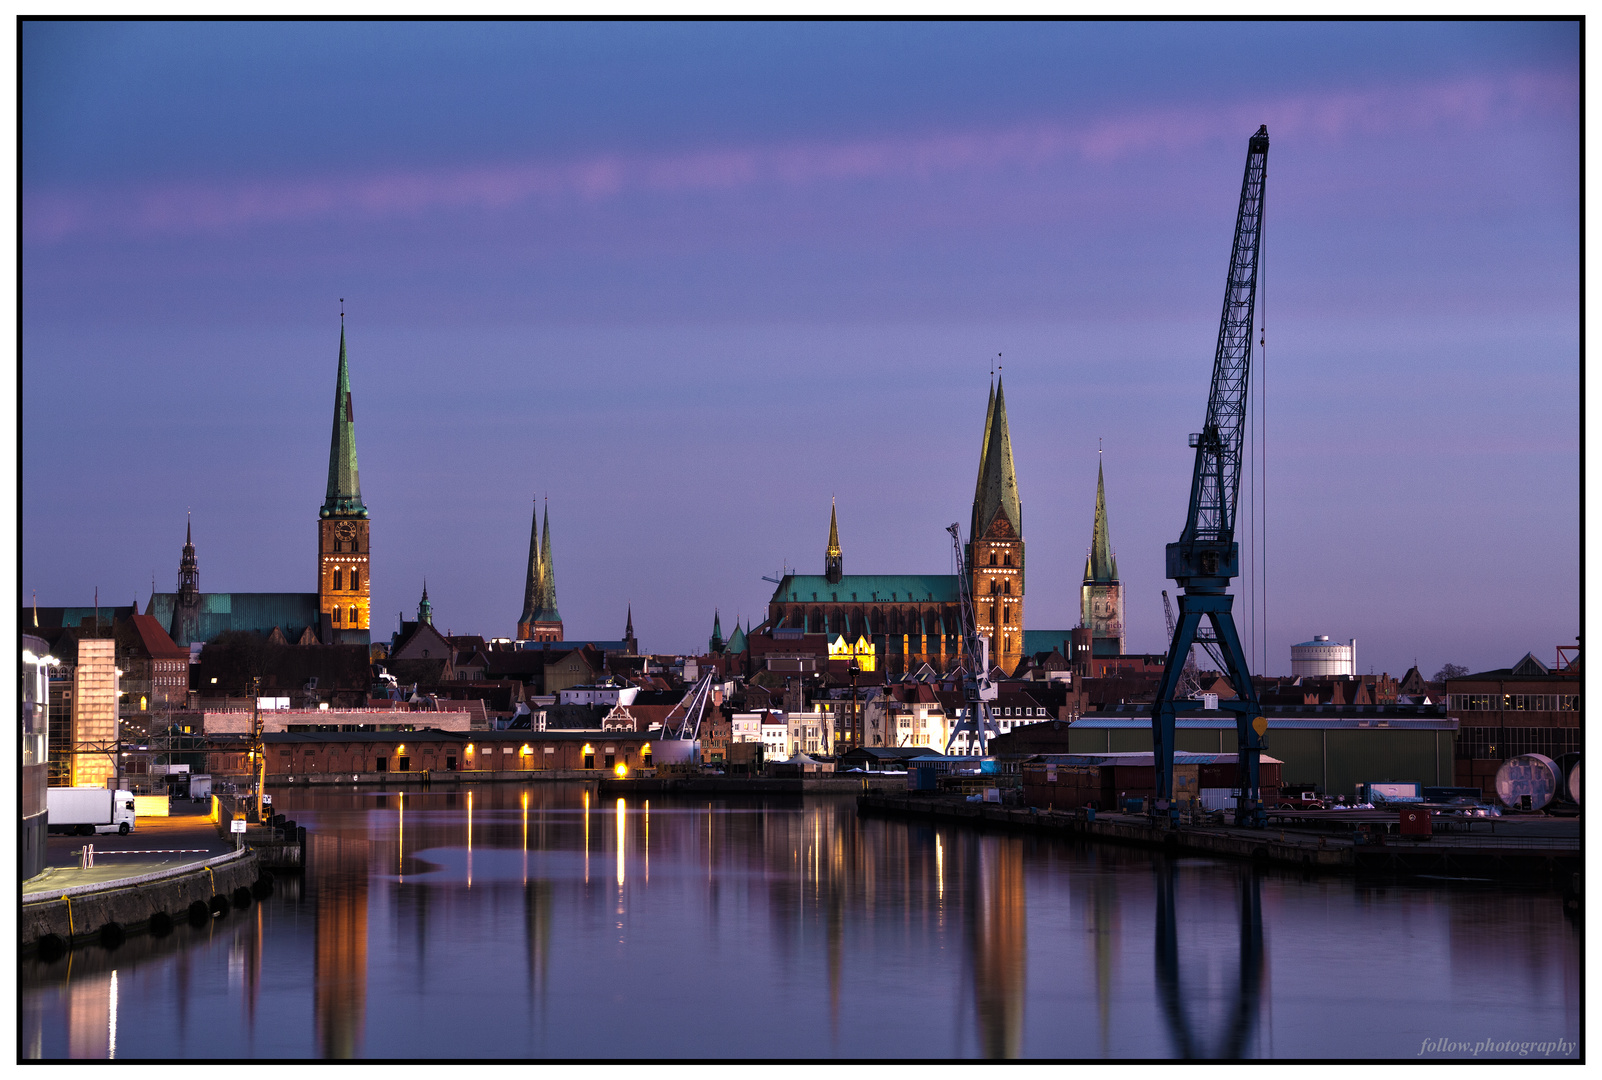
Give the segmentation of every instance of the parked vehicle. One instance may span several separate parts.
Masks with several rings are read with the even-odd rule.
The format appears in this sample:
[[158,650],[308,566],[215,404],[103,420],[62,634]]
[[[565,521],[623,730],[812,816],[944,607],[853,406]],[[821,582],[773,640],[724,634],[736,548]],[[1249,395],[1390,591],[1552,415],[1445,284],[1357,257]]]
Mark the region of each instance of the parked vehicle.
[[91,835],[108,832],[129,833],[136,825],[134,796],[130,791],[98,788],[76,788],[52,787],[47,790],[47,828],[48,832],[75,835]]
[[1312,809],[1326,809],[1326,801],[1312,786],[1291,786],[1281,788],[1274,808],[1283,810]]
[[210,774],[192,774],[189,779],[189,795],[193,802],[202,802],[210,799],[212,792],[212,783]]

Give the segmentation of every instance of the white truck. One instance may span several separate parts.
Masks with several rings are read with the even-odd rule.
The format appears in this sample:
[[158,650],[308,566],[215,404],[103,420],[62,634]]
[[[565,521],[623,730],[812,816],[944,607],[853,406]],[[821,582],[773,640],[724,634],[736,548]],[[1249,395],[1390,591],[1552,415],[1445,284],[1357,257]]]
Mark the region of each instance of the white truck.
[[47,790],[47,828],[49,832],[86,835],[108,832],[129,833],[136,825],[134,796],[130,791],[99,788],[76,788],[52,787]]

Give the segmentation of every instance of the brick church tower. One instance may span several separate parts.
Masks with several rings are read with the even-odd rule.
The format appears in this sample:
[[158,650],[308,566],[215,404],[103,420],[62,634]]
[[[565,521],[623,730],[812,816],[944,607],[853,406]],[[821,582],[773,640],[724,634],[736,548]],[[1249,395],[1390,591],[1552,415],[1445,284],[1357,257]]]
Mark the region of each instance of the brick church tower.
[[972,515],[966,568],[971,577],[978,633],[990,637],[991,664],[1011,675],[1023,658],[1024,550],[1021,510],[1002,385],[998,378],[988,406]]
[[318,600],[323,640],[332,644],[370,644],[370,518],[360,493],[351,391],[347,363],[345,334],[342,320],[326,498],[319,512],[318,537],[319,574]]

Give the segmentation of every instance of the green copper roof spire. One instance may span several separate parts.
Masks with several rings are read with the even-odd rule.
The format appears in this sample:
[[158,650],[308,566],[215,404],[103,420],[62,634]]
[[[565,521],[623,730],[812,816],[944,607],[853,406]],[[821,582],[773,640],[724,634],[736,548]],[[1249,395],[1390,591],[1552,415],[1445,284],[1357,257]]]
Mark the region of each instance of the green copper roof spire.
[[1006,414],[1002,381],[998,379],[995,390],[991,415],[987,422],[987,441],[982,463],[975,505],[976,511],[972,538],[985,536],[998,517],[1004,517],[1011,526],[1013,536],[1022,537],[1021,505],[1018,493],[1015,469]]
[[342,320],[330,453],[327,492],[320,516],[349,515],[366,516],[367,512],[360,493],[351,392],[347,363],[345,334]]
[[560,622],[561,618],[558,609],[554,580],[554,574],[549,527],[548,503],[544,515],[540,557],[540,591],[541,599],[538,620],[544,622]]
[[1105,499],[1103,471],[1098,461],[1098,481],[1094,523],[1093,543],[1087,562],[1085,581],[1101,583],[1118,581],[1118,571],[1115,557],[1110,546]]
[[524,606],[523,612],[519,619],[520,637],[524,632],[524,628],[532,626],[541,603],[543,583],[543,564],[540,552],[539,531],[539,509],[537,501],[532,514]]
[[720,622],[720,615],[715,608],[714,625],[711,638],[709,644],[711,653],[717,653],[722,651],[724,645]]

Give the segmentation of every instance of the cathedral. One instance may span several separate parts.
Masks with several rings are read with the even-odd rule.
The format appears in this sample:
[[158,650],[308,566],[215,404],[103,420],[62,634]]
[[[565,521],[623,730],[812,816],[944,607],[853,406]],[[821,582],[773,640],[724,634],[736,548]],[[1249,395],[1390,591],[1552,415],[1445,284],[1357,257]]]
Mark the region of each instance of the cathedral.
[[315,593],[201,593],[192,526],[187,527],[176,593],[152,593],[146,613],[157,618],[178,645],[209,641],[224,631],[243,630],[258,633],[278,642],[308,644],[370,644],[370,602],[371,598],[369,514],[360,492],[355,442],[353,404],[342,320],[339,347],[327,487],[317,524],[318,575]]
[[[881,670],[892,674],[914,671],[925,663],[942,672],[964,658],[958,580],[955,575],[894,574],[864,575],[845,574],[836,513],[832,510],[822,575],[784,574],[769,601],[767,620],[753,631],[780,640],[816,634],[851,645],[870,644]],[[991,664],[1011,674],[1023,659],[1024,549],[1021,509],[1002,384],[998,379],[989,397],[962,573],[970,579],[978,631],[991,639]]]
[[[564,627],[557,605],[551,549],[548,508],[546,506],[542,537],[540,527],[539,508],[536,504],[530,537],[529,560],[523,609],[517,625],[517,639],[543,642],[564,640]],[[630,606],[626,639],[632,639],[632,611]]]

